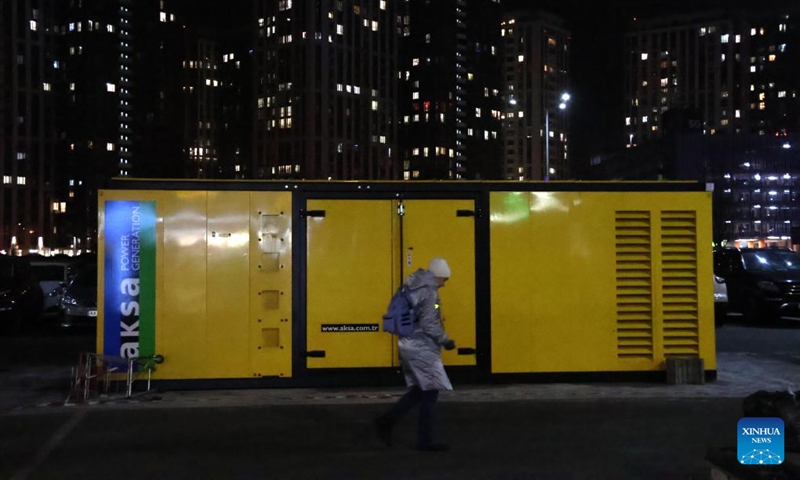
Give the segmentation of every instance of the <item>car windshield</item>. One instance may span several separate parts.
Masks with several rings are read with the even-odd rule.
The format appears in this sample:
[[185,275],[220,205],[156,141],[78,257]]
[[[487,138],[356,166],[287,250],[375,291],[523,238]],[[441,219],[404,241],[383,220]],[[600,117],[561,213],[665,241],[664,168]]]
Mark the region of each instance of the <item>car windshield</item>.
[[743,252],[742,255],[746,269],[750,270],[765,271],[777,271],[800,270],[800,255],[791,251],[782,250],[768,251],[763,251]]

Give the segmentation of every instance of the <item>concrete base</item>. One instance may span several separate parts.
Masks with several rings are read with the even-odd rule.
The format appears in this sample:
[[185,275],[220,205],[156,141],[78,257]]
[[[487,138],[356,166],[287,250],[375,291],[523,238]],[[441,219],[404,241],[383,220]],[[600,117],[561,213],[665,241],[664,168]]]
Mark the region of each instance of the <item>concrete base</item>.
[[671,385],[688,384],[705,384],[704,363],[703,359],[697,358],[680,358],[676,357],[666,359],[666,369],[667,383]]

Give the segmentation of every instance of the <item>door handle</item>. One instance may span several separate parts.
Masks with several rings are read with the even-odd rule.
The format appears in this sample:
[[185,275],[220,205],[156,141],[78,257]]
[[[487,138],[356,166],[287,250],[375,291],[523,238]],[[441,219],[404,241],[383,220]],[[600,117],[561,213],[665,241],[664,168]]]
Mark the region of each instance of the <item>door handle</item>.
[[457,354],[460,355],[474,355],[477,353],[475,348],[458,348],[457,350]]

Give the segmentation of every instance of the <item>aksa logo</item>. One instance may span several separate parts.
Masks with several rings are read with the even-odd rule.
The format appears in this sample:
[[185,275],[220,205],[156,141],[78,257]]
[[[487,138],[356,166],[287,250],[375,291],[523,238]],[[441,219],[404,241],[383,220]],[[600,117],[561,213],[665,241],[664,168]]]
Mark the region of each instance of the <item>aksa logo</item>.
[[739,420],[738,425],[738,434],[737,451],[739,462],[745,465],[773,465],[782,464],[784,460],[784,423],[782,419],[771,417],[746,417]]

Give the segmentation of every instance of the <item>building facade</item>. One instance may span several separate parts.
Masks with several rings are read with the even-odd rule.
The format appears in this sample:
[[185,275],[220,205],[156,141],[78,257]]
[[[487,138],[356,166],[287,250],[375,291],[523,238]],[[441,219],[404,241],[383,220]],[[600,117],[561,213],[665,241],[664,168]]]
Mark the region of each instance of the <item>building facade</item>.
[[255,7],[256,36],[254,50],[254,68],[255,106],[253,116],[253,178],[347,179],[390,179],[399,176],[397,156],[397,64],[400,8],[403,3],[389,0],[369,0],[356,4],[332,0],[256,0]]
[[569,65],[571,37],[560,18],[543,12],[526,12],[507,16],[501,25],[503,61],[502,74],[504,100],[503,121],[504,150],[503,155],[503,178],[510,180],[572,179],[568,143],[569,121],[567,106],[570,87],[570,69]]
[[502,104],[500,76],[501,55],[499,29],[501,8],[498,0],[445,0],[434,2],[412,0],[404,17],[400,72],[400,111],[403,169],[403,178],[409,180],[436,179],[500,179],[502,157],[501,118]]
[[630,148],[659,136],[665,125],[664,114],[672,110],[694,110],[696,126],[706,134],[754,133],[761,135],[781,134],[798,130],[797,67],[800,55],[796,50],[800,37],[800,9],[793,7],[785,10],[733,11],[715,11],[699,14],[635,20],[625,38],[625,139]]
[[0,3],[0,171],[2,178],[0,185],[0,251],[27,251],[40,248],[57,234],[53,219],[63,205],[55,194],[57,145],[58,140],[56,124],[57,89],[62,65],[54,54],[56,40],[60,31],[55,21],[57,1],[8,0]]
[[790,7],[782,10],[757,10],[715,11],[697,15],[675,16],[636,21],[626,37],[625,86],[625,135],[630,152],[595,160],[594,171],[614,171],[612,178],[655,178],[699,180],[714,183],[714,240],[744,246],[791,245],[791,231],[800,225],[800,215],[796,203],[800,164],[798,155],[800,126],[800,7]]

